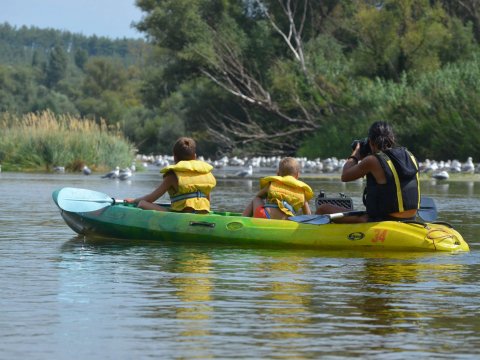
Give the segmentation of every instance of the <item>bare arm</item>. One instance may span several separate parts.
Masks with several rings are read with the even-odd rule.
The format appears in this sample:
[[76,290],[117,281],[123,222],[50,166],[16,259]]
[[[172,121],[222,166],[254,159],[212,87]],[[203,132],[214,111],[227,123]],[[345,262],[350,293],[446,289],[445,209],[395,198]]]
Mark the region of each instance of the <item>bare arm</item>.
[[269,183],[268,185],[262,188],[256,195],[257,196],[255,197],[266,198],[270,185]]
[[343,182],[347,182],[355,180],[361,178],[370,172],[371,164],[371,160],[377,160],[372,156],[366,156],[361,162],[357,162],[354,158],[349,158],[344,165],[342,172],[341,179]]
[[310,215],[311,213],[311,212],[308,202],[306,201],[303,206],[302,209],[302,213],[305,215]]
[[132,202],[137,204],[143,200],[147,202],[152,203],[167,192],[170,188],[174,188],[178,187],[178,181],[174,173],[170,171],[164,178],[161,184],[155,189],[150,193],[141,197],[134,199],[135,200],[125,199],[129,202]]
[[373,175],[375,179],[378,184],[385,184],[386,182],[385,174],[378,159],[373,155],[367,155],[366,157],[362,158],[360,154],[360,146],[358,143],[357,146],[345,163],[342,172],[341,179],[343,182],[347,182],[355,180],[361,178],[369,173]]

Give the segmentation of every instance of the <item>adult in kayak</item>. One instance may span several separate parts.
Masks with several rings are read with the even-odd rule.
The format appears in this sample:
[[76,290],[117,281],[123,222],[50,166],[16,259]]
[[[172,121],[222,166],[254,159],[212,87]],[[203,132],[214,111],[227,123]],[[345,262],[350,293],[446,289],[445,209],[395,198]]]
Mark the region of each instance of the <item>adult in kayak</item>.
[[[213,167],[204,161],[196,160],[196,144],[193,139],[186,137],[180,137],[173,146],[174,165],[167,166],[160,171],[163,175],[163,181],[156,189],[149,194],[135,199],[125,199],[126,202],[137,204],[137,207],[148,210],[166,211],[169,210],[180,212],[208,213],[210,210],[210,192],[216,184],[216,180],[211,171]],[[152,203],[168,191],[170,196],[171,202],[171,209]]]
[[[368,138],[352,143],[353,150],[343,167],[341,178],[342,182],[350,182],[366,176],[367,183],[363,196],[363,202],[366,208],[366,214],[359,216],[351,216],[340,218],[337,222],[351,223],[373,221],[414,219],[420,204],[420,187],[418,167],[418,163],[414,155],[404,147],[396,146],[394,133],[391,126],[382,120],[372,124],[368,133]],[[328,214],[349,211],[336,205],[322,204],[316,210],[316,214]]]

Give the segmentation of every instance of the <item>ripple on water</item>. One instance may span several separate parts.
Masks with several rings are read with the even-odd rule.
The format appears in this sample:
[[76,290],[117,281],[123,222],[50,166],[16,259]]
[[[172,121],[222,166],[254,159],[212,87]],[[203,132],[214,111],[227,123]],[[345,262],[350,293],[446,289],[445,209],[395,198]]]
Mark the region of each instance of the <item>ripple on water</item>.
[[[438,189],[432,185],[426,189],[437,199],[442,219],[458,224],[471,242],[472,253],[466,254],[395,254],[264,249],[251,249],[233,246],[213,246],[101,241],[76,237],[64,223],[51,200],[51,191],[62,186],[79,186],[109,193],[119,198],[146,194],[158,183],[158,174],[136,174],[130,184],[104,181],[100,177],[27,175],[2,173],[2,192],[5,196],[0,215],[0,286],[2,290],[0,324],[0,352],[6,358],[104,358],[106,354],[117,359],[158,357],[173,358],[365,358],[398,359],[412,356],[427,358],[473,358],[478,352],[479,336],[477,315],[480,307],[479,205],[477,187],[465,189],[460,186]],[[215,197],[218,208],[240,211],[257,190],[257,182],[220,179]],[[358,185],[343,187],[332,181],[311,182],[314,189],[324,189],[329,193],[359,193]]]

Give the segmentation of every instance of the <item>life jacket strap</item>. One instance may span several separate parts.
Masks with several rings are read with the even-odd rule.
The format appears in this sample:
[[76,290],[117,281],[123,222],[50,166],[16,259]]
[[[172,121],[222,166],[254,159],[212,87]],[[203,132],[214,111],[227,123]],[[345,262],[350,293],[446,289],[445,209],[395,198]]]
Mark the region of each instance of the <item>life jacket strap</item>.
[[[283,206],[295,215],[296,213],[292,205],[290,205],[287,201],[283,200],[282,202]],[[270,203],[265,203],[264,207],[267,208],[267,207],[274,208],[278,208],[280,207],[276,204]]]
[[170,199],[172,203],[180,201],[187,199],[194,198],[207,198],[207,195],[200,191],[196,191],[196,192],[182,194],[175,196],[171,197],[171,199]]

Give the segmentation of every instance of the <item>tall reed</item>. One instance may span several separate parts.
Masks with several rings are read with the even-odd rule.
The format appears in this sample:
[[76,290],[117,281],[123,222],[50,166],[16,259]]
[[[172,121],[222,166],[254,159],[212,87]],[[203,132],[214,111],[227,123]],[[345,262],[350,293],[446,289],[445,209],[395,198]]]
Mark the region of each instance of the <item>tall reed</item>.
[[98,124],[90,120],[77,118],[70,115],[56,115],[49,111],[38,113],[29,113],[20,117],[7,113],[0,115],[0,161],[5,167],[20,170],[35,170],[44,169],[48,171],[55,166],[62,166],[71,171],[78,171],[84,165],[100,170],[109,169],[116,166],[124,167],[130,165],[135,153],[134,146],[125,139],[118,129],[108,129],[104,122]]

